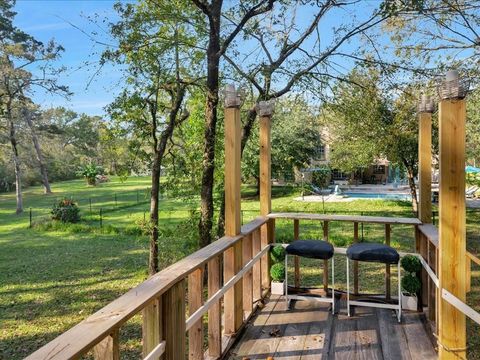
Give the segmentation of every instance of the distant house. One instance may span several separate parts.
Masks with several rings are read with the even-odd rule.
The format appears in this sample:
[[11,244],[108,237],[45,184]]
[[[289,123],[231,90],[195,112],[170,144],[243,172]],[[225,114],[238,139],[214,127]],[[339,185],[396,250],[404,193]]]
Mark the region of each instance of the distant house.
[[384,184],[393,182],[395,178],[398,178],[398,169],[393,168],[387,158],[372,159],[372,163],[368,167],[352,172],[343,172],[339,169],[331,168],[330,163],[330,156],[332,149],[331,145],[334,141],[330,135],[328,129],[326,128],[321,131],[320,135],[322,139],[322,144],[318,149],[317,156],[311,162],[311,166],[304,169],[297,169],[295,172],[295,178],[296,182],[301,182],[303,177],[304,181],[311,182],[314,171],[324,171],[328,166],[329,172],[329,182],[335,184],[351,184],[355,185],[366,184]]

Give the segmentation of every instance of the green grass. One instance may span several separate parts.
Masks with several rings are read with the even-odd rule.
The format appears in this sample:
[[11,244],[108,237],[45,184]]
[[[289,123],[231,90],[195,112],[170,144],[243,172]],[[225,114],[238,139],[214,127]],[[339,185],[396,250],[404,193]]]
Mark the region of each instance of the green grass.
[[[52,184],[54,195],[44,196],[39,186],[25,190],[25,214],[15,215],[15,198],[13,193],[0,194],[0,359],[21,359],[142,281],[147,278],[148,237],[143,235],[139,226],[149,206],[147,189],[150,185],[148,177],[129,178],[124,184],[115,178],[110,182],[94,187],[87,187],[82,179]],[[198,196],[179,200],[165,199],[161,201],[161,216],[160,265],[165,267],[195,250],[197,214],[192,215],[190,210],[198,205]],[[394,216],[412,216],[409,203],[377,200],[361,200],[349,203],[325,203],[325,209],[321,203],[302,203],[293,200],[297,193],[296,189],[287,187],[273,187],[273,211],[299,211]],[[45,222],[54,201],[63,197],[73,197],[81,207],[83,219],[79,224],[68,225]],[[141,334],[140,321],[138,315],[122,326],[121,334],[122,354],[129,359],[138,358]],[[382,266],[361,264],[361,292],[383,292]],[[392,226],[392,245],[407,252],[415,246],[413,228],[406,226]],[[332,222],[329,228],[330,240],[338,246],[346,246],[352,241],[353,225],[349,223]],[[468,248],[475,254],[480,254],[480,212],[468,213]],[[251,188],[245,186],[242,200],[243,221],[247,222],[259,214],[259,204]],[[302,283],[306,285],[320,285],[322,276],[320,263],[313,261],[302,261]],[[322,238],[322,223],[302,220],[300,227],[300,238]],[[276,242],[290,242],[293,236],[292,221],[276,220]],[[384,228],[379,225],[364,225],[363,230],[363,241],[383,241]],[[477,267],[468,302],[480,310],[480,272]],[[339,256],[336,265],[336,283],[345,288],[344,260]],[[471,349],[480,347],[480,337],[469,336]],[[32,208],[34,227],[29,229],[28,208]],[[469,333],[478,333],[480,329],[469,322]],[[480,351],[471,352],[468,359],[480,359]],[[99,222],[100,207],[103,211],[103,227]],[[397,281],[392,278],[392,291]],[[90,213],[90,198],[93,202]]]

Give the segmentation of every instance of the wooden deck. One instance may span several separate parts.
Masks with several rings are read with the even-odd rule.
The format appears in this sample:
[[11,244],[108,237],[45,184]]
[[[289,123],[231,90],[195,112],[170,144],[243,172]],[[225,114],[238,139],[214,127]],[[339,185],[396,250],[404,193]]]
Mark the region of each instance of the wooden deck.
[[306,360],[329,359],[413,359],[438,359],[431,338],[427,333],[427,325],[419,313],[404,313],[402,324],[397,323],[393,310],[358,307],[350,319],[346,314],[345,302],[337,302],[337,313],[340,305],[339,313],[332,316],[329,304],[310,301],[292,301],[291,310],[286,311],[284,301],[272,296],[265,306],[246,326],[244,333],[229,354],[229,359],[265,359],[272,356],[275,360],[298,359]]

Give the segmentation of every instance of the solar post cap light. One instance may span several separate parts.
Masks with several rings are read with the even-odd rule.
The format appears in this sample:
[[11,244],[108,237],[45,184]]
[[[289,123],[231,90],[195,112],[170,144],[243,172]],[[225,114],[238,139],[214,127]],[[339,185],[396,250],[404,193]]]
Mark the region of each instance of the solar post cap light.
[[437,86],[437,89],[440,100],[455,99],[463,99],[467,95],[469,88],[469,79],[460,77],[458,70],[451,70],[446,73],[445,78],[443,81],[440,80]]
[[431,96],[424,94],[422,94],[418,106],[418,111],[421,113],[433,113],[435,108],[435,103]]
[[245,96],[244,95],[244,91],[241,87],[236,88],[234,84],[227,84],[223,90],[224,102],[226,108],[235,107],[240,107],[242,104]]
[[256,110],[259,116],[270,116],[273,114],[275,105],[275,101],[272,99],[273,100],[264,101],[260,101],[256,106]]

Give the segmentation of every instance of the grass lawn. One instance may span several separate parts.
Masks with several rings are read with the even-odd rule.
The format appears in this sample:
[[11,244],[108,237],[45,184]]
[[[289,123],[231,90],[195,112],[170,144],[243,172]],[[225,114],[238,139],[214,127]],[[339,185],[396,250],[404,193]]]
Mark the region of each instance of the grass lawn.
[[[117,179],[95,187],[87,187],[82,179],[52,184],[53,195],[45,196],[39,186],[25,190],[25,214],[15,216],[15,199],[12,193],[0,195],[0,359],[20,359],[27,355],[142,281],[147,277],[148,238],[139,232],[139,224],[148,208],[148,196],[149,178],[129,178],[124,184]],[[198,205],[198,198],[177,200],[165,199],[161,201],[161,222],[160,263],[163,268],[196,249],[196,216],[189,211]],[[326,203],[324,209],[321,203],[303,203],[292,200],[296,195],[295,189],[274,187],[272,207],[276,211],[299,211],[394,216],[412,216],[409,204],[404,202],[376,200],[363,200],[347,203]],[[71,197],[79,202],[84,220],[79,224],[64,226],[44,223],[54,201],[63,197]],[[122,357],[139,358],[140,319],[135,317],[122,327]],[[382,292],[383,278],[379,266],[362,265],[361,291]],[[468,248],[475,254],[480,254],[480,212],[468,212]],[[349,245],[353,236],[353,225],[349,223],[330,223],[330,240],[338,246]],[[414,242],[413,228],[404,226],[392,226],[392,244],[402,250],[412,250]],[[250,188],[245,188],[242,205],[244,223],[258,215],[259,205]],[[302,284],[316,285],[321,283],[321,267],[313,262],[304,262],[302,266]],[[322,223],[305,221],[300,223],[300,238],[319,238],[323,235]],[[293,234],[293,222],[277,219],[276,238],[278,242],[289,242]],[[382,241],[384,230],[380,225],[366,225],[359,230],[365,241]],[[469,303],[480,311],[480,272],[478,268],[473,273],[472,291],[469,295]],[[480,340],[478,336],[469,336],[470,359],[480,359]],[[336,261],[336,281],[341,288],[345,282],[343,258]],[[29,229],[28,208],[32,208],[34,227]],[[469,322],[469,333],[478,334],[480,329]],[[102,208],[102,228],[99,219],[99,209]],[[395,287],[396,280],[392,278],[392,291]]]

